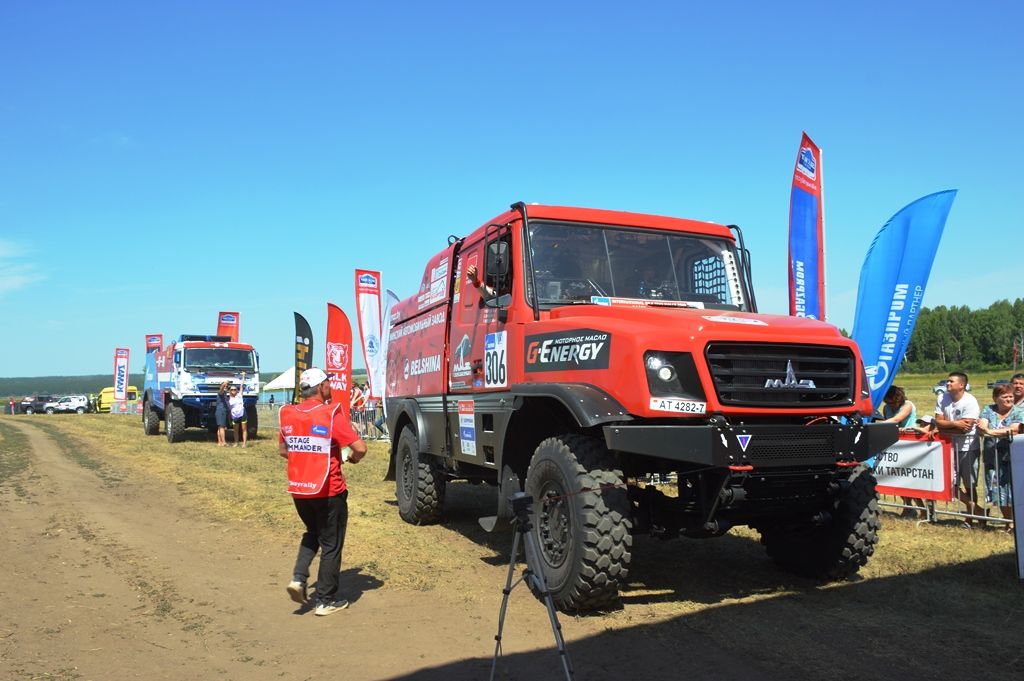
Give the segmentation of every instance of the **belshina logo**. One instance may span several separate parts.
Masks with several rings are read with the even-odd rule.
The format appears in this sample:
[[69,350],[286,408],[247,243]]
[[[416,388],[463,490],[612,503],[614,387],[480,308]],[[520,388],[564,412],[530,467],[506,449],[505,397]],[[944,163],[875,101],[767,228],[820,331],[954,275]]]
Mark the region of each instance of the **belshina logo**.
[[767,379],[763,388],[770,389],[804,389],[802,388],[812,389],[816,388],[814,381],[809,379],[797,380],[791,361],[787,361],[786,375],[785,379]]
[[797,170],[812,180],[816,180],[816,161],[812,151],[809,147],[803,146],[800,150],[797,163]]

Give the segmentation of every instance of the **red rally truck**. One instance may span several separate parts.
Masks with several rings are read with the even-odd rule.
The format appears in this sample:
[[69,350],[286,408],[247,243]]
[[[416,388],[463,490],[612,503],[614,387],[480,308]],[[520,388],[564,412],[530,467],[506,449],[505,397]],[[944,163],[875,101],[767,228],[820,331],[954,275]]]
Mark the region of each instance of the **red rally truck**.
[[[393,307],[387,359],[386,401],[391,441],[391,467],[401,517],[414,525],[440,520],[448,481],[487,482],[498,487],[497,515],[508,517],[507,497],[523,488],[534,499],[533,528],[556,605],[566,611],[613,606],[629,569],[634,534],[715,538],[742,524],[758,530],[769,555],[784,569],[813,578],[838,579],[853,575],[874,551],[879,523],[874,477],[861,462],[898,439],[895,425],[863,422],[873,411],[858,348],[832,326],[812,319],[757,314],[749,259],[739,227],[651,215],[517,203],[464,238],[455,238],[427,263],[418,293]],[[483,281],[478,289],[466,273],[472,264]]]

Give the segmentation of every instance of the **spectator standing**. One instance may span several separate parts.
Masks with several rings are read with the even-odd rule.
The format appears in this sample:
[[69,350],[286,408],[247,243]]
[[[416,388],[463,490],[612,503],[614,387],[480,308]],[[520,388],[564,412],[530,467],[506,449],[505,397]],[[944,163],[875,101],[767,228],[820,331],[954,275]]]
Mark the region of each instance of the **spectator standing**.
[[[947,390],[938,396],[933,423],[933,427],[943,433],[951,436],[957,471],[954,485],[958,485],[958,497],[964,504],[969,515],[978,515],[980,510],[977,501],[978,470],[980,450],[976,434],[976,424],[980,414],[980,409],[976,399],[965,391],[969,381],[967,375],[961,372],[953,372],[948,375]],[[962,523],[965,529],[972,529],[972,520],[969,518]]]
[[1014,398],[1015,406],[1024,409],[1024,373],[1016,373],[1011,379],[1011,383],[1012,393]]
[[268,403],[269,403],[271,409],[273,410],[275,403],[275,397],[272,393],[269,397]]
[[315,615],[322,616],[333,614],[347,607],[349,602],[338,598],[339,571],[348,518],[347,498],[348,490],[341,463],[358,463],[367,452],[366,444],[354,433],[343,404],[330,404],[332,394],[329,380],[321,369],[314,367],[301,372],[300,379],[302,402],[296,405],[284,405],[280,412],[279,454],[287,459],[288,490],[306,530],[302,536],[291,582],[286,587],[289,596],[300,604],[306,602],[309,571],[313,557],[320,551],[320,560],[316,585]]
[[220,384],[215,407],[215,421],[217,428],[217,446],[226,446],[226,431],[228,416],[229,382],[225,381]]
[[1003,517],[1010,521],[1007,530],[1013,532],[1012,477],[1012,471],[1010,463],[1010,443],[1014,434],[1024,432],[1021,425],[1024,421],[1024,409],[1015,405],[1013,388],[1003,384],[993,390],[993,404],[987,406],[981,412],[977,428],[985,435],[984,452],[985,485],[987,502],[1000,506]]
[[[897,424],[901,430],[909,430],[915,428],[917,418],[915,404],[906,398],[904,388],[892,385],[887,391],[883,399],[884,403],[882,412],[883,418],[881,422]],[[901,513],[901,517],[921,517],[921,512],[926,508],[923,500],[919,498],[907,497],[901,497],[905,507]],[[922,511],[915,509],[915,505],[919,506]]]
[[350,401],[350,414],[352,421],[361,437],[366,437],[366,432],[365,425],[363,421],[364,416],[363,411],[368,395],[364,384],[353,383],[353,386]]
[[241,438],[243,448],[247,447],[247,428],[246,409],[243,396],[240,392],[237,386],[232,385],[229,390],[229,395],[228,402],[233,434],[233,446],[237,447],[239,439]]

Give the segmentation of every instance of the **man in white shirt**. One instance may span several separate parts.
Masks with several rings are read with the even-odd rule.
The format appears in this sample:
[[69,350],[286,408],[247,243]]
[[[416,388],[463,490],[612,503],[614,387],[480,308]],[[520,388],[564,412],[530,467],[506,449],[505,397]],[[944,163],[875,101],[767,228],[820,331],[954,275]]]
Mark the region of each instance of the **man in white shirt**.
[[[980,445],[976,435],[976,424],[980,414],[980,407],[975,397],[965,391],[969,381],[967,375],[961,372],[951,372],[948,377],[946,391],[939,394],[935,410],[935,416],[932,426],[940,432],[950,437],[955,458],[956,472],[953,484],[957,485],[958,497],[965,505],[968,515],[980,515],[981,509],[977,503],[977,491]],[[972,526],[970,519],[964,522],[963,526],[969,530]]]
[[1011,380],[1011,388],[1012,388],[1015,406],[1024,408],[1024,373],[1016,373]]

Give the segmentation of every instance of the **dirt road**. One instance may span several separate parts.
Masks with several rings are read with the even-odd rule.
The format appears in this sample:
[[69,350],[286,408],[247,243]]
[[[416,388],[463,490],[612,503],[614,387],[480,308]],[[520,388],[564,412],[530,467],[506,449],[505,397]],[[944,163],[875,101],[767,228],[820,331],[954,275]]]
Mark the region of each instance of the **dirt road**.
[[[347,611],[322,619],[290,602],[284,591],[295,543],[248,526],[209,521],[166,483],[93,469],[68,456],[40,429],[12,419],[6,421],[26,436],[30,458],[16,485],[0,484],[3,568],[0,572],[0,679],[309,679],[340,675],[349,680],[397,678],[480,679],[488,676],[504,566],[483,564],[467,572],[468,589],[493,589],[494,598],[468,602],[458,597],[459,587],[428,592],[392,590],[374,578],[343,567],[342,594],[353,603]],[[728,679],[777,678],[743,655],[724,655],[706,636],[682,624],[672,630],[638,628],[610,632],[602,619],[561,617],[578,679],[675,678],[684,666],[702,676]],[[522,589],[513,595],[499,679],[561,678],[545,610]]]

